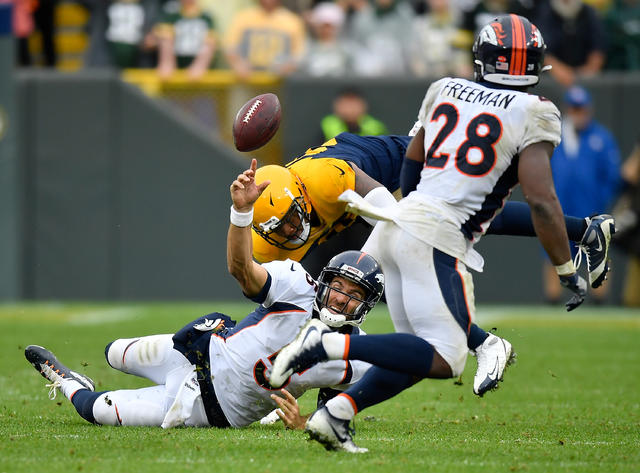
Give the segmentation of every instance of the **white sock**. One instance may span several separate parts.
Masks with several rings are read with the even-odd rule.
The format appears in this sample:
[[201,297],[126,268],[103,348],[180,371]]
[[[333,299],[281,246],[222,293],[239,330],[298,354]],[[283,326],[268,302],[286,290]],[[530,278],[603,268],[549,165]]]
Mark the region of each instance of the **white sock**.
[[330,360],[339,360],[344,359],[346,341],[347,337],[342,334],[334,332],[329,333],[322,334],[322,344]]
[[86,386],[75,380],[71,379],[68,379],[61,382],[60,389],[62,393],[67,399],[71,400],[71,396],[77,391],[81,389],[87,389]]
[[340,419],[347,420],[351,420],[355,416],[355,412],[353,407],[350,401],[346,396],[339,395],[327,401],[326,406],[330,414]]

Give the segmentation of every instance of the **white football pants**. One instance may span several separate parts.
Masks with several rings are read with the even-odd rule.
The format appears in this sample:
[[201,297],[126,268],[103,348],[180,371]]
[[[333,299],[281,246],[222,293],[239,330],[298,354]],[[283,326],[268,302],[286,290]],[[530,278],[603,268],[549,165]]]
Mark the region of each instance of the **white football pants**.
[[475,315],[472,277],[462,262],[441,252],[430,245],[413,237],[392,222],[378,222],[361,251],[371,255],[379,262],[385,276],[385,289],[386,299],[396,332],[413,334],[429,342],[451,367],[454,378],[463,372],[468,353],[467,338],[469,326]]
[[[120,371],[148,379],[158,385],[139,389],[109,391],[103,394],[94,402],[93,411],[96,422],[103,425],[160,426],[173,403],[176,395],[184,379],[195,369],[184,355],[173,348],[172,334],[166,334],[126,339],[119,339],[113,342],[109,348],[107,358],[110,365]],[[194,426],[209,426],[201,400],[199,396],[195,403],[190,417],[184,424]]]

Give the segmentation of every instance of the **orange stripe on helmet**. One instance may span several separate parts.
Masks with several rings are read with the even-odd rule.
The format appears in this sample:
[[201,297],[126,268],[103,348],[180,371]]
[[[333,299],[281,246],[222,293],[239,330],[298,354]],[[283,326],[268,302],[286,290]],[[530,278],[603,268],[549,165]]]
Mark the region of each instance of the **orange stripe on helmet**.
[[512,14],[510,15],[512,22],[512,55],[509,73],[513,75],[525,75],[526,53],[526,49],[525,30],[524,25],[521,19],[518,15]]

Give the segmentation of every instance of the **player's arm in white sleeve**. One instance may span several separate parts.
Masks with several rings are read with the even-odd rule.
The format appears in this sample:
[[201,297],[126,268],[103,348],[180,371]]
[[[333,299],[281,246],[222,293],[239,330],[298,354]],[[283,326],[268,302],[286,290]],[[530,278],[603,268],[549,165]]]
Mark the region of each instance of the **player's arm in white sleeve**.
[[231,210],[231,221],[228,232],[227,241],[227,262],[229,273],[237,280],[246,296],[250,297],[258,295],[268,280],[268,271],[253,260],[253,254],[251,230],[253,210],[253,204],[269,184],[269,180],[259,184],[255,184],[255,173],[257,166],[257,161],[253,158],[250,167],[237,177],[230,186],[230,193],[233,204]]

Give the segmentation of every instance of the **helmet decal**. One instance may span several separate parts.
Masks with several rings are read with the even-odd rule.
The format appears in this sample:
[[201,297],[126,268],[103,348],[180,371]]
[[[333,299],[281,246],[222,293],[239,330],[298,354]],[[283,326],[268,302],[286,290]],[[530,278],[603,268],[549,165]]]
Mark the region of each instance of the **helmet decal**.
[[340,272],[344,273],[346,276],[350,276],[358,278],[362,278],[364,275],[364,273],[355,267],[351,266],[347,264],[342,264],[340,268]]
[[483,80],[489,82],[520,87],[534,85],[539,82],[539,74],[544,70],[543,63],[546,48],[540,31],[524,17],[512,14],[497,17],[482,28],[475,41],[472,50],[474,57],[474,71],[476,80]]
[[498,22],[493,22],[495,23],[491,23],[491,29],[487,28],[486,30],[487,34],[493,30],[494,36],[491,42],[496,45],[504,46],[504,39],[506,38],[506,34],[504,32],[502,24]]

